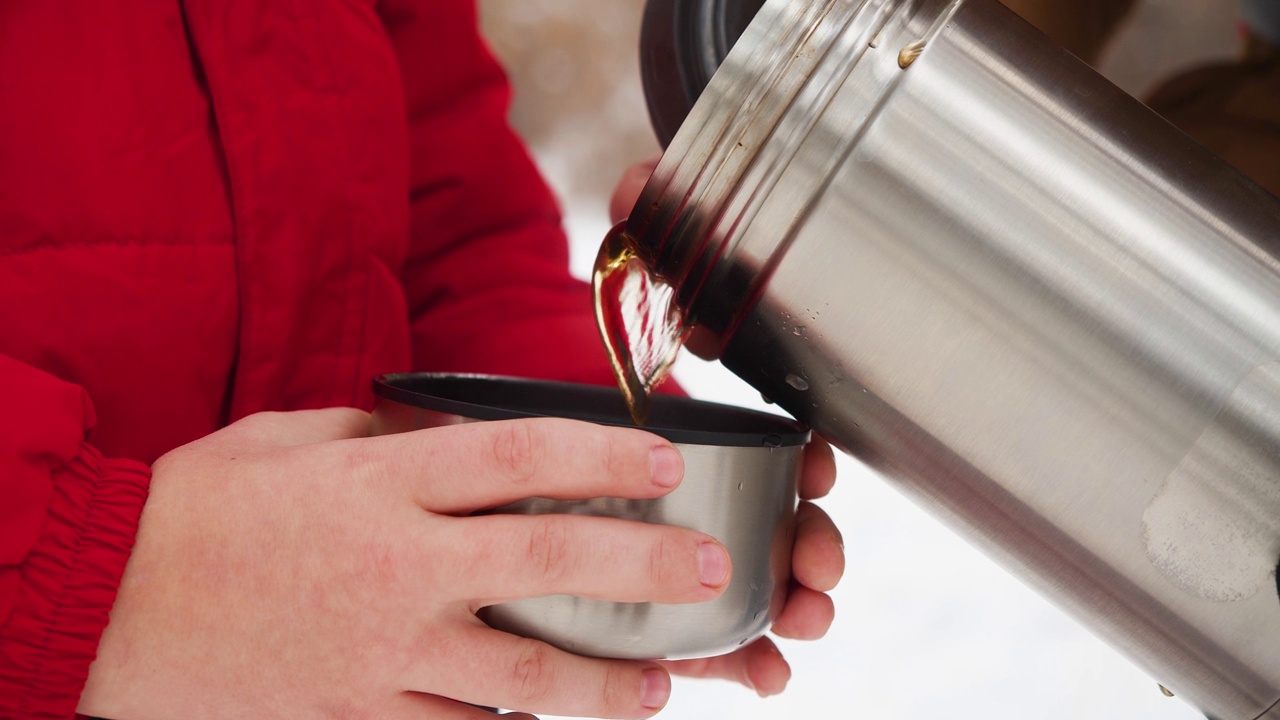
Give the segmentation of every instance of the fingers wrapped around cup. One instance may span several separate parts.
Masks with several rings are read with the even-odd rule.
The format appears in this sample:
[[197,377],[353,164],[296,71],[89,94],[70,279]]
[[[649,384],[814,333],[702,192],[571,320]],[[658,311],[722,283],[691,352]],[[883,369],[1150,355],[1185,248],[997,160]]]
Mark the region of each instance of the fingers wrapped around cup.
[[[617,389],[488,376],[416,374],[384,376],[375,381],[374,433],[381,435],[489,421],[496,458],[477,459],[471,483],[421,490],[420,502],[431,511],[459,516],[451,529],[467,551],[449,561],[497,571],[465,580],[479,617],[491,627],[578,655],[645,660],[707,657],[727,653],[760,637],[781,614],[792,585],[792,551],[796,536],[796,508],[808,430],[787,418],[673,396],[656,397],[645,430],[649,442],[612,447],[608,432],[637,431]],[[813,634],[812,622],[801,622],[796,634]],[[826,577],[830,569],[821,561],[811,570]],[[823,476],[810,484],[828,485]]]

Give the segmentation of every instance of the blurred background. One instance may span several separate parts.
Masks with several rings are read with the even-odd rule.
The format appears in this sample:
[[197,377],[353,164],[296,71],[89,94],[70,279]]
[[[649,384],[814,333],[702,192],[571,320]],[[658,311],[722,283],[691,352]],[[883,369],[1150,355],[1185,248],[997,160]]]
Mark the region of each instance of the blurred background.
[[[1203,717],[1178,700],[1165,697],[1152,679],[912,505],[850,457],[840,457],[837,489],[822,504],[842,528],[849,557],[845,578],[834,594],[838,617],[828,637],[816,643],[779,642],[795,673],[786,694],[766,700],[730,683],[677,681],[663,720],[722,718],[858,717],[903,720],[994,718],[1173,720]],[[607,201],[624,168],[660,152],[649,125],[639,78],[638,41],[643,0],[480,0],[483,31],[507,68],[517,93],[510,117],[561,200],[575,274],[585,278],[609,223]],[[1201,62],[1232,57],[1238,48],[1234,0],[1142,0],[1096,65],[1113,82],[1139,98],[1172,73]],[[696,397],[772,411],[752,389],[715,364],[684,355],[675,366],[676,378]]]

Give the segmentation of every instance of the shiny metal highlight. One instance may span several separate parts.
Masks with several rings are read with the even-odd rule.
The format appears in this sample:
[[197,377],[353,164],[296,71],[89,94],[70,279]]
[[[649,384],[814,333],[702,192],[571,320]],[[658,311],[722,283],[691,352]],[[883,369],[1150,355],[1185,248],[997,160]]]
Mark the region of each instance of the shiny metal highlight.
[[[654,173],[627,225],[629,232],[675,292],[700,344],[755,388],[864,462],[1141,665],[1170,690],[1214,719],[1280,718],[1280,606],[1275,577],[1280,538],[1280,203],[991,0],[880,0],[793,2],[770,0],[711,82]],[[903,70],[898,51],[922,40],[921,53]]]

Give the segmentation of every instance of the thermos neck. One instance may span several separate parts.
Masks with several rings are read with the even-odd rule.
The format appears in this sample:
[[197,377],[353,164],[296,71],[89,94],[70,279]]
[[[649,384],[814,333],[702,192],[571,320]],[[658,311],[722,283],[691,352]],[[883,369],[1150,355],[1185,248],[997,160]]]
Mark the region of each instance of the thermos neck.
[[[867,58],[868,50],[879,47],[898,49],[923,48],[961,3],[951,0],[824,0],[820,2],[770,2],[761,7],[690,108],[628,220],[627,230],[655,272],[676,287],[676,301],[690,323],[722,347],[749,309],[812,203],[818,198],[843,159],[851,151],[901,78],[906,65],[888,72]],[[839,89],[852,80],[864,88],[862,107],[850,113],[859,123],[845,128],[837,153],[830,153],[830,143],[806,143],[812,133],[824,132],[818,122]],[[656,124],[674,118],[674,105],[650,84],[648,96]],[[681,93],[693,93],[697,73],[708,70],[720,48],[715,45],[697,66],[686,52],[688,73]],[[802,156],[817,147],[828,156],[817,161],[827,172],[813,174],[814,160]],[[647,22],[657,22],[656,6],[671,7],[671,2],[655,2]],[[806,166],[802,173],[792,170],[798,160]]]

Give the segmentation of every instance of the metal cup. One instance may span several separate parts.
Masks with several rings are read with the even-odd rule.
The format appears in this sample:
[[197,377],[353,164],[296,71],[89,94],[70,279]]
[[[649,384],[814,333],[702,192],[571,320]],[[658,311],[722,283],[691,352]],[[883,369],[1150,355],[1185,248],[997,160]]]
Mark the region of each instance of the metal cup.
[[[674,442],[685,460],[684,481],[667,496],[648,500],[600,498],[567,501],[531,498],[493,510],[508,513],[593,515],[684,527],[712,535],[728,549],[733,567],[732,581],[722,595],[711,601],[689,604],[621,603],[559,595],[496,605],[483,610],[480,617],[495,628],[544,641],[581,655],[637,659],[674,659],[711,656],[727,652],[764,634],[781,609],[788,589],[798,478],[808,431],[787,418],[673,396],[655,396],[646,430]],[[620,393],[611,388],[479,375],[406,374],[382,376],[374,381],[373,434],[378,435],[479,421],[552,416],[634,428]]]

